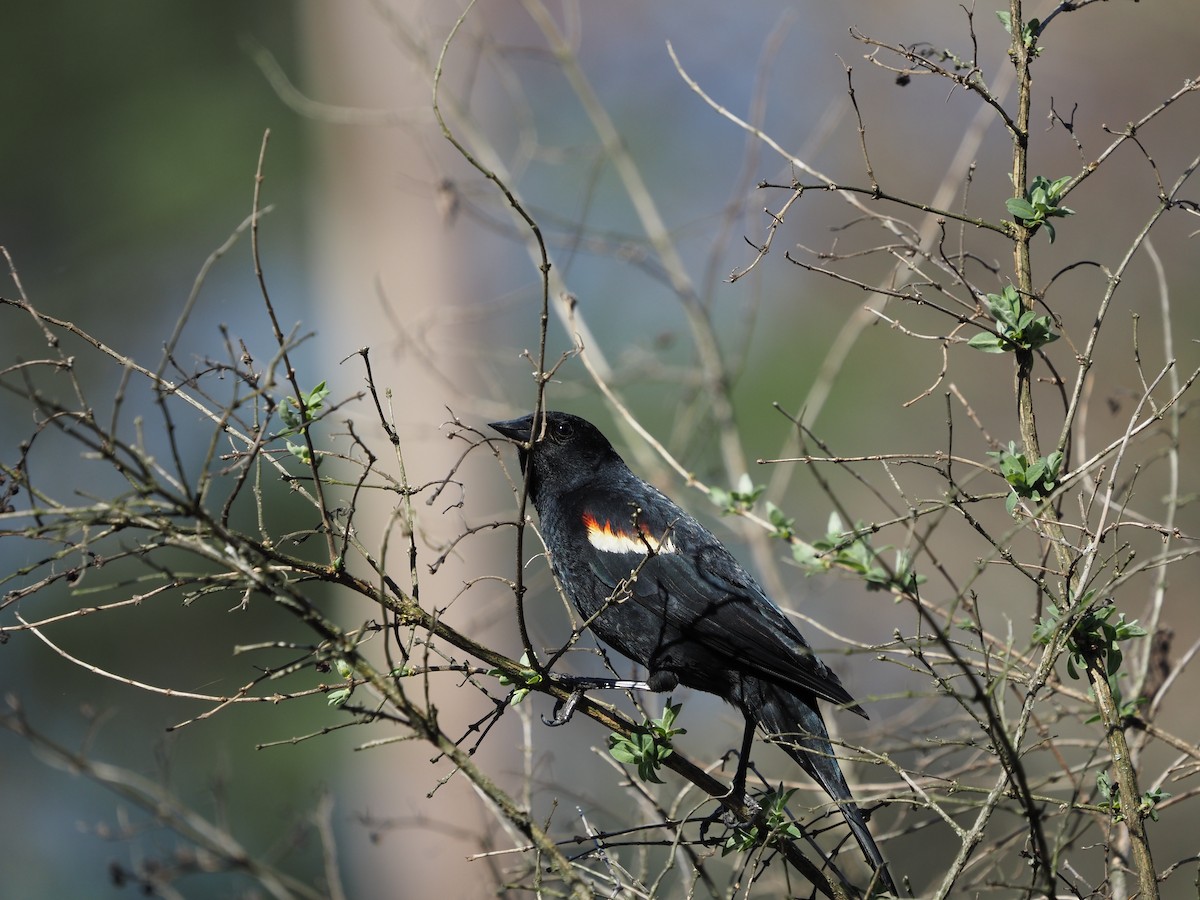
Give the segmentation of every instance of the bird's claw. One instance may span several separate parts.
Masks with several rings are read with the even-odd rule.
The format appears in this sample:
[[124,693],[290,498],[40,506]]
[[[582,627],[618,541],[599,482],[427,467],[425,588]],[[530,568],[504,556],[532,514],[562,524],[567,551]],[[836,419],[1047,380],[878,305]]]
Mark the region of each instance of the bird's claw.
[[[744,824],[743,820],[730,808],[721,802],[700,824],[699,834],[702,842],[706,837],[708,830],[715,822],[719,821],[727,828],[731,829],[736,828]],[[742,795],[742,804],[748,813],[751,820],[755,819],[762,811],[762,807],[750,794],[746,793]]]
[[743,824],[733,811],[723,806],[719,806],[702,821],[699,828],[699,838],[702,843],[707,839],[708,832],[714,823],[719,822],[727,829],[734,829]]
[[585,692],[580,688],[573,691],[565,700],[561,698],[557,699],[551,717],[541,716],[544,725],[551,727],[556,727],[566,724],[573,716],[576,707]]

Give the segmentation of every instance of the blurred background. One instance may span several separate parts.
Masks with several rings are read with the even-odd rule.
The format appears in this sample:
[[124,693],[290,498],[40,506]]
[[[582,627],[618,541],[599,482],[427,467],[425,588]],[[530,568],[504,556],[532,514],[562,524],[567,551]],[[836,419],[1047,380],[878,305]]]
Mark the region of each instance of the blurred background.
[[[526,239],[497,193],[445,141],[430,113],[431,75],[462,4],[393,2],[158,3],[142,0],[84,6],[54,0],[5,10],[6,104],[0,143],[0,235],[34,304],[153,367],[206,260],[248,217],[263,132],[268,128],[260,257],[282,327],[313,335],[296,354],[306,385],[327,379],[337,397],[362,389],[355,351],[370,346],[378,383],[390,388],[413,483],[441,478],[462,450],[443,425],[454,416],[474,425],[532,408],[534,389],[523,350],[537,350],[541,282]],[[941,396],[903,407],[937,381],[940,357],[882,323],[857,333],[828,396],[817,402],[809,391],[865,294],[787,263],[784,249],[856,246],[847,208],[832,197],[804,198],[753,273],[731,285],[729,273],[748,265],[785,193],[755,190],[759,181],[790,184],[790,167],[704,103],[674,70],[666,42],[709,95],[838,182],[866,184],[845,68],[851,66],[876,178],[909,196],[932,197],[961,159],[977,162],[968,202],[976,214],[1003,208],[1009,146],[994,116],[979,117],[979,99],[933,78],[903,83],[867,60],[851,28],[889,42],[971,54],[966,13],[950,0],[743,3],[616,2],[552,5],[553,18],[637,167],[723,350],[746,465],[810,539],[822,535],[831,507],[804,469],[782,478],[753,464],[786,448],[794,428],[771,404],[805,418],[836,453],[930,452],[943,444],[946,408]],[[317,847],[292,837],[327,791],[350,896],[490,896],[495,873],[463,858],[485,847],[486,814],[470,790],[452,780],[433,804],[424,797],[448,771],[429,764],[430,750],[408,744],[355,753],[362,739],[347,731],[264,751],[255,746],[321,730],[332,718],[325,704],[240,708],[173,733],[164,729],[201,710],[86,674],[25,634],[0,647],[0,684],[55,741],[160,781],[213,817],[234,822],[247,846],[316,881],[323,870]],[[457,133],[486,164],[499,166],[546,232],[558,284],[576,296],[591,344],[634,413],[703,481],[732,484],[686,315],[580,102],[526,4],[504,0],[476,8],[444,61],[444,108]],[[1200,7],[1194,0],[1113,1],[1063,16],[1035,68],[1034,174],[1070,174],[1183,84],[1196,70]],[[6,897],[123,897],[109,871],[170,849],[174,839],[148,826],[128,834],[121,800],[0,730],[0,830],[7,835],[0,873]],[[74,622],[54,632],[62,647],[99,666],[158,685],[219,693],[251,679],[253,667],[230,668],[231,646],[280,637],[280,616],[252,605],[232,627],[227,609],[147,608],[95,625]],[[1158,201],[1154,174],[1137,148],[1129,146],[1076,196],[1057,243],[1035,242],[1039,284],[1079,257],[1112,268]],[[1157,281],[1150,258],[1136,260],[1105,339],[1116,348],[1095,380],[1092,452],[1123,431],[1140,387],[1130,342],[1135,314],[1147,336],[1143,364],[1155,372],[1163,361]],[[245,238],[216,260],[179,344],[181,359],[221,355],[223,325],[262,359],[272,346]],[[889,599],[837,578],[807,579],[785,566],[763,576],[789,592],[785,604],[867,645],[914,625]],[[512,572],[511,535],[471,544],[426,584],[460,620],[516,654],[510,595],[500,586],[462,594],[462,584],[485,572]],[[604,736],[581,721],[559,733],[536,733],[535,782],[573,786],[572,801],[602,816],[615,773],[590,751]],[[1181,370],[1194,367],[1200,259],[1190,225],[1179,216],[1153,238],[1174,303]],[[476,453],[459,498],[421,510],[423,532],[434,545],[478,521],[509,515],[510,501],[495,461]],[[1017,438],[1007,360],[959,353],[949,377],[1005,441]],[[1142,146],[1170,182],[1200,149],[1200,116],[1195,95],[1141,133]],[[549,390],[551,405],[590,416],[628,448],[627,438],[579,362],[568,361]],[[833,658],[844,682],[861,698],[928,690],[867,654]],[[689,751],[714,759],[736,731],[734,714],[711,699],[689,700]],[[1056,310],[1082,336],[1104,285],[1100,268],[1082,268],[1058,294]],[[975,10],[980,65],[991,88],[1003,95],[1006,37],[990,9]],[[636,445],[640,470],[737,541],[746,536]],[[28,411],[6,394],[0,413],[0,457],[11,461],[28,430]],[[564,634],[546,573],[531,574],[541,600],[536,639],[550,646]],[[44,352],[35,329],[0,331],[0,366]],[[911,701],[896,696],[871,704],[872,728],[907,727]],[[199,877],[178,886],[187,897],[242,896],[236,877]],[[521,731],[484,747],[501,771],[522,772]],[[64,449],[61,475],[88,493],[87,467]],[[95,366],[96,398],[111,397],[121,370]],[[30,560],[21,546],[0,544],[0,567],[13,571]],[[551,324],[548,360],[574,344],[558,319]],[[1200,629],[1191,609],[1171,621],[1186,646]],[[1000,239],[989,247],[1002,284],[1011,262]],[[1183,841],[1163,831],[1164,858],[1184,856]],[[868,281],[887,275],[885,258],[858,273]],[[1030,612],[1015,601],[1011,612],[1027,634]],[[970,436],[961,450],[982,457],[986,443]],[[908,327],[946,330],[914,313]],[[834,636],[816,634],[819,649],[840,647]],[[943,205],[964,203],[960,181]],[[1040,424],[1057,435],[1053,411]]]

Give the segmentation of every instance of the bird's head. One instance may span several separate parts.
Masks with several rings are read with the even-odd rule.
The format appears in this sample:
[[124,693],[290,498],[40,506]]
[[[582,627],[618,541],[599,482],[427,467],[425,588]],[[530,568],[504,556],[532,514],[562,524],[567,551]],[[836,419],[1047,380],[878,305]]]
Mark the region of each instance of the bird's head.
[[490,423],[491,428],[517,443],[520,463],[524,473],[531,465],[530,480],[531,498],[536,506],[540,498],[553,494],[561,494],[585,485],[603,468],[614,463],[623,467],[622,461],[608,440],[594,425],[582,418],[564,412],[548,411],[538,419],[531,415],[510,420]]

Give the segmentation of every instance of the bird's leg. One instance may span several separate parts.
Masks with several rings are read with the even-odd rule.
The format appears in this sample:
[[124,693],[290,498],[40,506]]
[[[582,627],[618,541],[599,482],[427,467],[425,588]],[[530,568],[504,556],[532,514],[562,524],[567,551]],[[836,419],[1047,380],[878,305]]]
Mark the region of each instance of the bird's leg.
[[[738,765],[728,797],[733,803],[744,805],[754,816],[760,811],[759,805],[746,794],[746,785],[751,749],[755,733],[756,721],[748,716],[738,759]],[[738,825],[738,820],[728,808],[719,806],[710,816],[701,823],[700,838],[704,840],[712,823],[719,818],[731,829]]]
[[746,802],[749,806],[749,799],[746,794],[746,783],[751,751],[756,727],[756,721],[747,715],[745,729],[739,755],[738,765],[733,782],[730,795],[735,801]]
[[580,676],[555,676],[555,682],[572,690],[569,698],[557,700],[551,717],[542,716],[543,723],[548,726],[555,727],[566,724],[572,717],[577,704],[587,690],[610,690],[614,689],[637,690],[652,690],[651,685],[643,681]]

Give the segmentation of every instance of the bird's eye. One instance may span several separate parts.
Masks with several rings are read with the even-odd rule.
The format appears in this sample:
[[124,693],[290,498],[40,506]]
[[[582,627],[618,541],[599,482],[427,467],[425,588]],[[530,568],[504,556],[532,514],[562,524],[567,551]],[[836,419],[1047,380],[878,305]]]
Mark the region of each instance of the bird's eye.
[[572,436],[574,429],[570,422],[558,422],[553,425],[553,433],[557,440],[566,440]]

